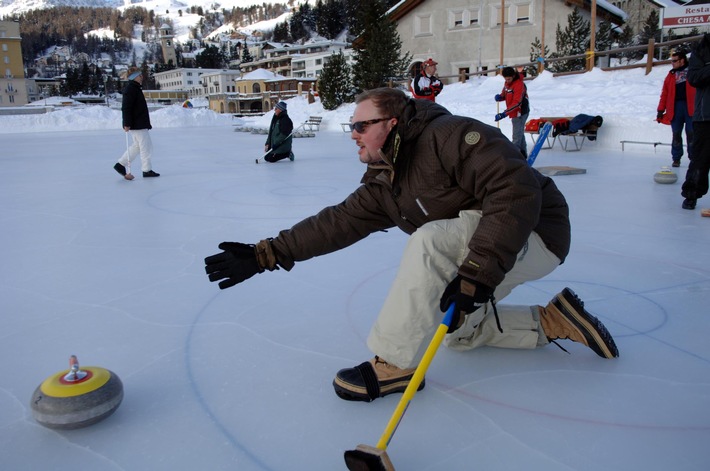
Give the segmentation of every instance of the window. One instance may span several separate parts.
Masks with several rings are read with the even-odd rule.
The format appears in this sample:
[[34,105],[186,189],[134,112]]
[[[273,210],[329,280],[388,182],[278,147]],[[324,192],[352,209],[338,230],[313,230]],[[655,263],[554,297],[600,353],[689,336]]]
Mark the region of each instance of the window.
[[449,11],[448,20],[448,28],[451,30],[461,29],[477,25],[479,22],[479,10],[472,8],[465,8],[463,9],[453,9]]
[[431,14],[425,15],[417,15],[414,20],[415,22],[415,35],[429,35],[432,33],[431,26]]
[[472,10],[470,14],[469,23],[470,25],[474,26],[479,24],[480,10],[476,9],[477,10]]
[[516,6],[516,19],[518,23],[523,22],[530,22],[530,4],[520,4]]
[[10,62],[10,61],[8,56],[4,56],[4,62],[5,64],[9,64]]
[[[526,3],[519,3],[505,6],[503,13],[504,13],[503,21],[508,25],[514,25],[525,22],[530,23],[531,7],[531,2]],[[499,27],[501,24],[500,6],[491,6],[491,27]]]
[[463,11],[456,11],[450,13],[450,23],[451,21],[450,27],[457,28],[464,26]]
[[2,46],[2,50],[4,51],[8,51],[8,46],[7,44],[3,44]]

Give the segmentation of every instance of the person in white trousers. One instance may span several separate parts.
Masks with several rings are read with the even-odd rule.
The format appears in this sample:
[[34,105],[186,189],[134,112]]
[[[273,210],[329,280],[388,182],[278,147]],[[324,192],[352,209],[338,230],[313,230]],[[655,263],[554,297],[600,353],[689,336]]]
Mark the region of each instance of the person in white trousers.
[[127,143],[127,148],[113,168],[126,179],[133,179],[128,170],[132,161],[140,154],[141,160],[141,170],[144,178],[157,177],[161,175],[152,170],[152,157],[153,147],[149,132],[152,128],[146,101],[142,91],[142,85],[144,77],[140,69],[136,67],[130,67],[127,72],[128,82],[123,90],[122,109],[122,123],[124,131],[132,137],[132,144]]

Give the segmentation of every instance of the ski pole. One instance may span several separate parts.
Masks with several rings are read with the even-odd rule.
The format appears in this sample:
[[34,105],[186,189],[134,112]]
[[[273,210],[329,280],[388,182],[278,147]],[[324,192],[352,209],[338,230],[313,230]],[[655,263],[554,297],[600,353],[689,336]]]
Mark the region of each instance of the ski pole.
[[131,161],[130,148],[128,131],[125,131],[126,139],[126,147],[127,151],[126,151],[128,159],[127,162],[127,167],[126,165],[127,172],[124,178],[129,181],[134,179],[134,177],[131,173],[130,167]]

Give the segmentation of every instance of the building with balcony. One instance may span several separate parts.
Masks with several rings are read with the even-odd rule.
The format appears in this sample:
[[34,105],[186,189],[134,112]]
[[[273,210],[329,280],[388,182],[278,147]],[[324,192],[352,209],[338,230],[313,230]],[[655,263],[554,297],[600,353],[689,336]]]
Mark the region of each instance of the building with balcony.
[[264,69],[257,69],[234,80],[234,92],[222,91],[208,95],[209,109],[219,113],[228,113],[241,116],[263,114],[273,109],[278,101],[288,99],[300,95],[307,95],[315,86],[316,78],[303,78],[285,77]]
[[[277,74],[287,77],[292,75],[296,76],[293,70],[292,61],[304,59],[298,65],[299,77],[317,77],[316,73],[322,69],[323,59],[340,50],[351,52],[348,43],[331,40],[310,42],[302,45],[294,44],[264,43],[258,47],[258,59],[250,62],[240,64],[241,72],[248,73],[260,69],[265,69]],[[319,66],[315,64],[319,59],[314,57],[311,62],[306,63],[312,55],[322,55]]]
[[205,96],[206,92],[202,84],[201,76],[206,73],[218,72],[222,69],[185,68],[179,68],[166,71],[155,73],[154,78],[160,90],[165,91],[182,91],[187,92],[189,96],[193,97],[198,96]]
[[0,107],[8,107],[21,106],[29,103],[28,98],[27,87],[24,75],[24,66],[22,58],[21,41],[19,23],[15,21],[0,21]]

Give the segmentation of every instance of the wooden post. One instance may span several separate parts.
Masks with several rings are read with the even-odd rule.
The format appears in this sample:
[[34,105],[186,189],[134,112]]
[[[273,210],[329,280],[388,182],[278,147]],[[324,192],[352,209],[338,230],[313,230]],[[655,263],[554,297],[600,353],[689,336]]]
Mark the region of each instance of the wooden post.
[[650,38],[648,45],[647,53],[646,74],[647,75],[652,71],[655,47],[655,40],[654,38]]
[[590,46],[587,57],[587,71],[591,71],[593,69],[595,61],[595,42],[596,20],[596,0],[591,0],[591,12],[590,35]]
[[[505,7],[505,0],[501,0],[500,21],[501,26],[500,37],[500,60],[499,64],[501,68],[504,64],[504,27],[505,13],[504,15]],[[498,70],[498,74],[502,71]]]
[[542,23],[541,40],[541,47],[540,56],[543,60],[538,61],[538,74],[542,73],[544,69],[545,49],[545,0],[542,0],[542,18],[541,25]]

